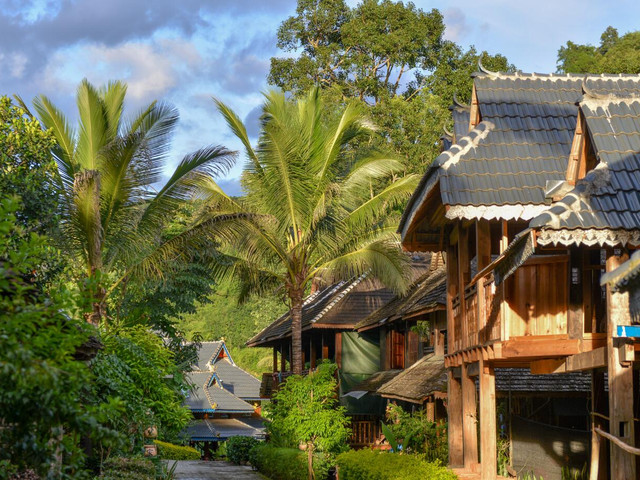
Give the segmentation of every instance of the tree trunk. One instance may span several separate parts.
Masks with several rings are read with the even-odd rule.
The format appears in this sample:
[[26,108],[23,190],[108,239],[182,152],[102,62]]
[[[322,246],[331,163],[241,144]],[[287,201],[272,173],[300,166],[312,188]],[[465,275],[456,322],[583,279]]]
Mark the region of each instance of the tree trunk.
[[294,374],[302,374],[303,367],[302,362],[302,329],[301,331],[303,296],[301,289],[291,293],[291,308],[290,313],[292,321],[291,327],[292,331],[292,349],[291,368]]
[[312,442],[307,442],[307,447],[308,469],[308,479],[310,480],[314,480],[315,476],[313,468],[313,453],[314,447]]

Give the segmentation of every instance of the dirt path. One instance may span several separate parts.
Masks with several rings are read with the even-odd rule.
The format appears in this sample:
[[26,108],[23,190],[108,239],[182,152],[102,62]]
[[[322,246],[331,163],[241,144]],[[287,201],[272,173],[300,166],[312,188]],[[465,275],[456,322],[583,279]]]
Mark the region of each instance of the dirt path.
[[[265,480],[262,476],[256,472],[252,471],[251,467],[247,466],[239,466],[227,462],[217,461],[177,461],[178,465],[176,471],[176,480]],[[174,463],[169,460],[169,467]]]

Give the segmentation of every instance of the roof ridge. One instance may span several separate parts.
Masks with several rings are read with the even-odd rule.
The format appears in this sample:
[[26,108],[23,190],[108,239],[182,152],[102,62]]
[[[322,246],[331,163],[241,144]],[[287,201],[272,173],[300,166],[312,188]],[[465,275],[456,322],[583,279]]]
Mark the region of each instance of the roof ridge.
[[366,277],[368,272],[365,272],[353,281],[352,280],[351,284],[340,293],[338,294],[337,298],[334,299],[310,321],[310,323],[314,323],[321,318],[330,310],[348,293],[356,286]]
[[[450,158],[440,165],[440,168],[446,171],[450,166],[457,164],[461,156],[477,146],[481,140],[485,139],[489,133],[495,126],[493,122],[486,120],[484,120],[475,127],[456,144],[459,148],[459,151],[451,155]],[[463,146],[462,144],[463,140],[467,143]]]

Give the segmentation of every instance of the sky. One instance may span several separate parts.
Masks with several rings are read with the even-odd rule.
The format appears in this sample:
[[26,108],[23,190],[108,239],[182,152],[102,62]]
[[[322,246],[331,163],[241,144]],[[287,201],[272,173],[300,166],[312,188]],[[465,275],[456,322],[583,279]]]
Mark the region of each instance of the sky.
[[[29,104],[36,95],[45,94],[71,118],[75,118],[75,89],[84,77],[97,86],[113,79],[123,80],[128,83],[127,109],[133,112],[156,99],[174,104],[180,110],[180,120],[168,162],[167,174],[187,152],[209,144],[220,144],[241,152],[241,146],[226,127],[211,98],[218,98],[233,108],[246,121],[250,135],[255,135],[263,91],[269,88],[266,81],[271,57],[284,55],[276,48],[276,34],[279,23],[295,13],[296,0],[0,0],[0,95],[18,94]],[[579,43],[598,44],[600,35],[609,24],[616,27],[621,34],[640,29],[640,3],[636,0],[543,0],[524,2],[513,0],[414,0],[415,5],[423,10],[438,9],[443,13],[446,26],[445,37],[466,48],[474,44],[478,50],[504,54],[521,71],[547,73],[555,71],[557,50],[569,40]],[[230,194],[238,194],[242,155],[238,164],[219,184]],[[347,0],[352,7],[359,2]]]

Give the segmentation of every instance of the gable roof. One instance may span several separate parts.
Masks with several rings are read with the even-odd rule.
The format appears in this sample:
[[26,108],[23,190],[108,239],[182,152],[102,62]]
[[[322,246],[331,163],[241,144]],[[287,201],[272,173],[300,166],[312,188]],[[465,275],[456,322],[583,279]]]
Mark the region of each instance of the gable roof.
[[[326,328],[344,330],[352,330],[358,322],[390,301],[394,296],[393,292],[376,279],[369,279],[366,274],[351,280],[339,282],[307,296],[304,301],[302,311],[302,331],[314,328]],[[291,314],[287,312],[277,319],[247,342],[247,346],[262,346],[267,345],[271,342],[291,336]],[[428,263],[423,256],[414,256],[412,269],[416,277],[428,269]]]
[[[197,411],[225,413],[253,413],[255,408],[244,400],[260,400],[260,381],[236,365],[233,361],[223,341],[215,341],[211,342],[203,342],[198,352],[198,358],[191,371],[186,374],[188,380],[193,386],[192,390],[187,396],[185,403],[191,410]],[[224,358],[218,358],[222,351],[226,352]]]
[[[575,188],[529,224],[534,228],[542,228],[543,232],[538,240],[543,246],[550,243],[595,245],[640,244],[640,153],[640,85],[636,81],[636,97],[623,98],[616,96],[593,96],[586,94],[580,103],[593,148],[599,163],[581,180],[577,181]],[[570,230],[562,234],[544,234],[544,230]],[[613,234],[596,230],[615,230],[628,231],[623,234]]]
[[[425,175],[434,180],[422,183],[408,204],[400,228],[404,241],[412,223],[418,220],[416,214],[430,193],[439,184],[441,203],[447,206],[446,219],[532,219],[546,209],[548,204],[545,193],[547,182],[564,180],[569,155],[577,118],[577,102],[581,99],[583,80],[590,90],[602,94],[630,92],[638,88],[640,77],[632,75],[587,76],[577,75],[503,74],[483,73],[476,75],[474,86],[482,121],[467,136],[457,140],[450,150],[440,155]],[[437,176],[432,172],[433,168],[438,168]]]
[[406,295],[402,296],[396,296],[384,306],[371,314],[356,325],[356,329],[360,330],[364,330],[388,323],[407,315],[421,311],[444,309],[446,306],[446,269],[443,265],[434,270],[427,273],[419,278],[410,287]]

